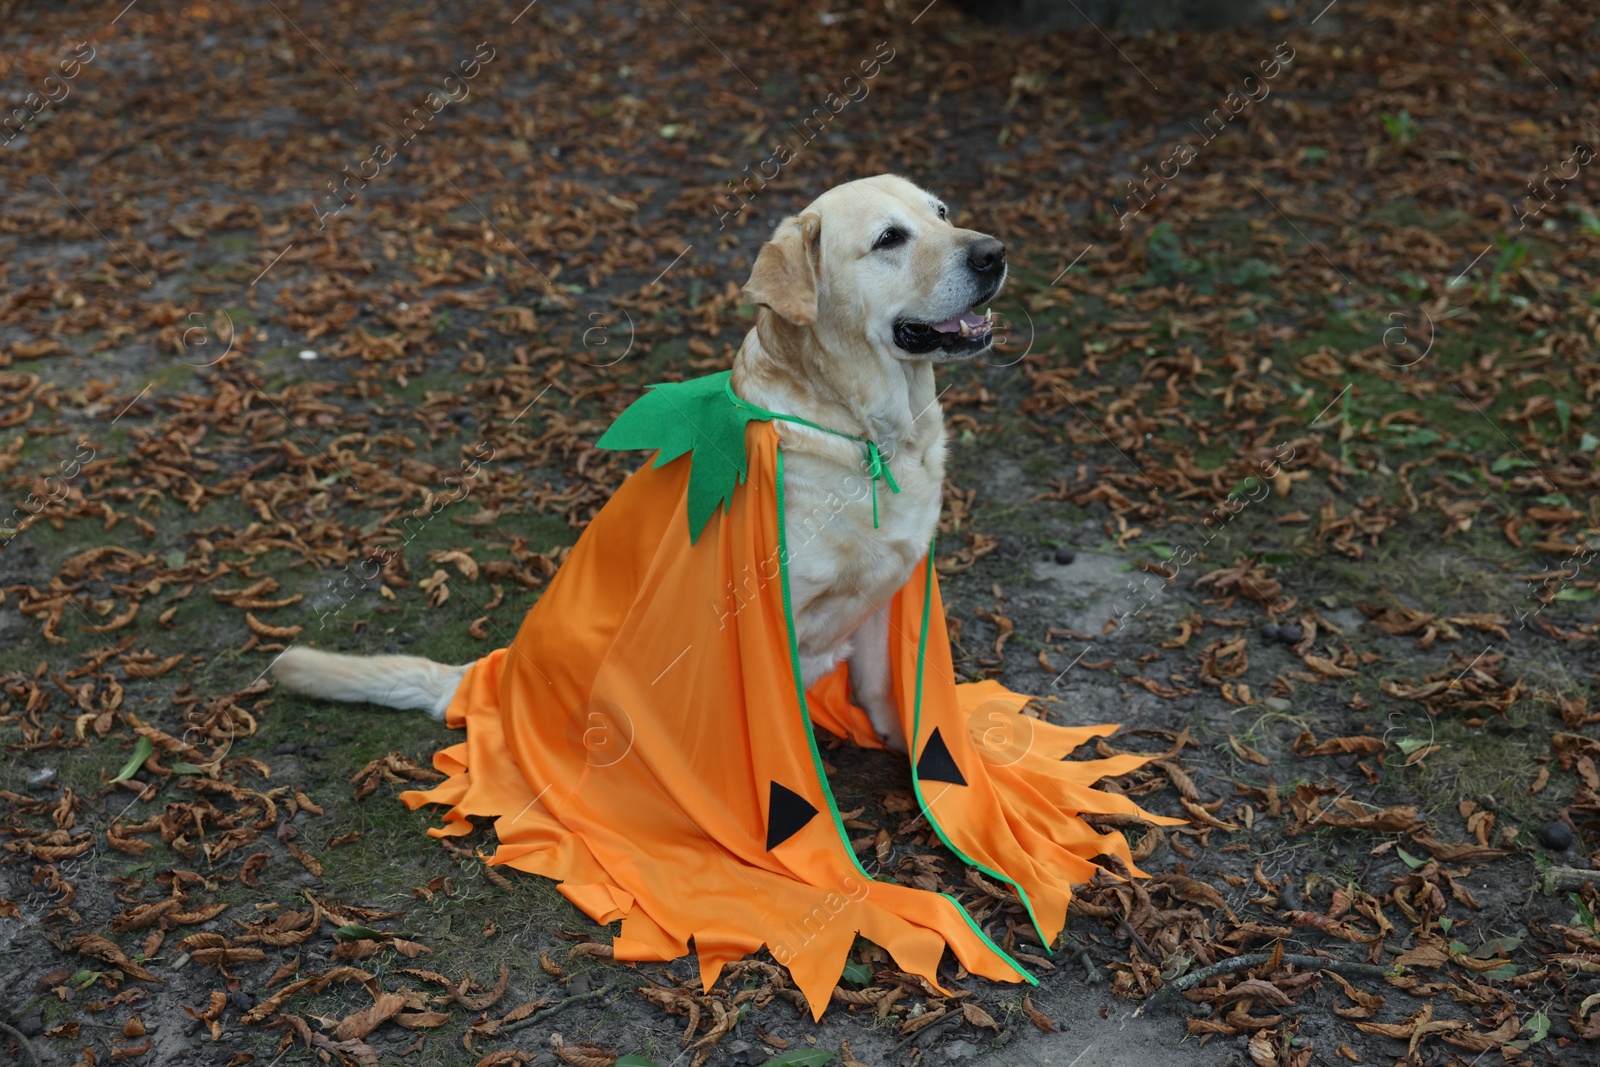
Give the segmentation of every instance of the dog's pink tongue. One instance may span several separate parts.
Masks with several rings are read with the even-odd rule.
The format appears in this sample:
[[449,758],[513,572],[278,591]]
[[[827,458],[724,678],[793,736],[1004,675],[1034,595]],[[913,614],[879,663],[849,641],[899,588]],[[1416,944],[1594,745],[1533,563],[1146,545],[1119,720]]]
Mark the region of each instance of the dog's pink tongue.
[[958,332],[964,321],[969,330],[980,328],[987,324],[987,318],[970,311],[943,322],[935,324],[931,327],[938,332]]

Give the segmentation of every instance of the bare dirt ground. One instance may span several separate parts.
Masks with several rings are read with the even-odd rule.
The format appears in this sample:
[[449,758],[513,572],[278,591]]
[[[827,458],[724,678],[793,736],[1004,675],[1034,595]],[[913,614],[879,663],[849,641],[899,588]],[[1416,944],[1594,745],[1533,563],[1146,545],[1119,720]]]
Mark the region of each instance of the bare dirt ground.
[[[1596,570],[1600,209],[1592,189],[1600,24],[1582,4],[1292,5],[1247,29],[1212,34],[991,28],[939,5],[195,2],[1,6],[0,83],[16,108],[0,130],[0,744],[0,1057],[49,1064],[639,1064],[1205,1064],[1600,1062],[1600,709]],[[431,720],[285,697],[261,679],[275,652],[293,642],[465,662],[508,640],[584,524],[636,462],[592,443],[645,383],[722,370],[752,317],[737,290],[771,224],[831,183],[888,169],[921,181],[1008,245],[1007,342],[989,364],[941,371],[953,453],[938,559],[960,672],[1031,693],[1055,721],[1124,723],[1103,748],[1155,754],[1145,769],[1106,784],[1189,826],[1124,826],[1150,879],[1083,886],[1060,944],[1034,944],[1018,902],[957,862],[908,817],[909,773],[885,755],[829,745],[834,787],[872,873],[954,893],[1043,974],[1033,991],[949,973],[950,999],[898,973],[866,942],[820,1025],[764,954],[701,995],[694,960],[625,967],[607,959],[609,938],[541,880],[487,868],[488,831],[443,847],[396,798],[456,736]]]

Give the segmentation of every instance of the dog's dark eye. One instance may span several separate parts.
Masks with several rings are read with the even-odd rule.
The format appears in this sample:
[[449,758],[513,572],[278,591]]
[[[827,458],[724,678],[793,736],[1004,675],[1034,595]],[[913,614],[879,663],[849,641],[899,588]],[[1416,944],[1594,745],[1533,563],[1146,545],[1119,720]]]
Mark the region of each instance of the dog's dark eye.
[[881,250],[895,247],[904,242],[906,236],[904,232],[897,228],[891,227],[882,233],[873,246],[874,250]]
[[940,220],[947,220],[948,214],[946,207],[943,205],[939,205],[937,209],[938,216]]

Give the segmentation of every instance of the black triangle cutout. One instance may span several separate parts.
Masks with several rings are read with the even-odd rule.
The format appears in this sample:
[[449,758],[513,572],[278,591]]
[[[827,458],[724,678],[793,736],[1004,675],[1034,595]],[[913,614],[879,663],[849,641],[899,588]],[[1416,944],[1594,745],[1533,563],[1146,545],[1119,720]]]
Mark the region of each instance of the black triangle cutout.
[[934,728],[930,735],[917,764],[917,772],[919,780],[944,782],[964,786],[967,782],[956,763],[938,728]]
[[768,826],[766,847],[769,851],[786,841],[805,826],[817,813],[815,806],[798,794],[772,780],[770,787]]

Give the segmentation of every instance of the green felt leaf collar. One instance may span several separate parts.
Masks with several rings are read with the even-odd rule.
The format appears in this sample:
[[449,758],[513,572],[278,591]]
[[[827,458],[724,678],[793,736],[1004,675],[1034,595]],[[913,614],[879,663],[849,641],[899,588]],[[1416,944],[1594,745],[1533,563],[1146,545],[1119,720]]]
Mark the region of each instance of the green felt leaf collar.
[[696,543],[705,525],[720,506],[730,505],[736,488],[746,480],[749,471],[744,441],[746,423],[765,414],[735,403],[729,387],[730,371],[682,382],[656,384],[623,412],[597,443],[597,447],[614,450],[655,449],[659,451],[653,466],[658,468],[690,452],[691,466],[688,488],[688,513],[691,543]]

